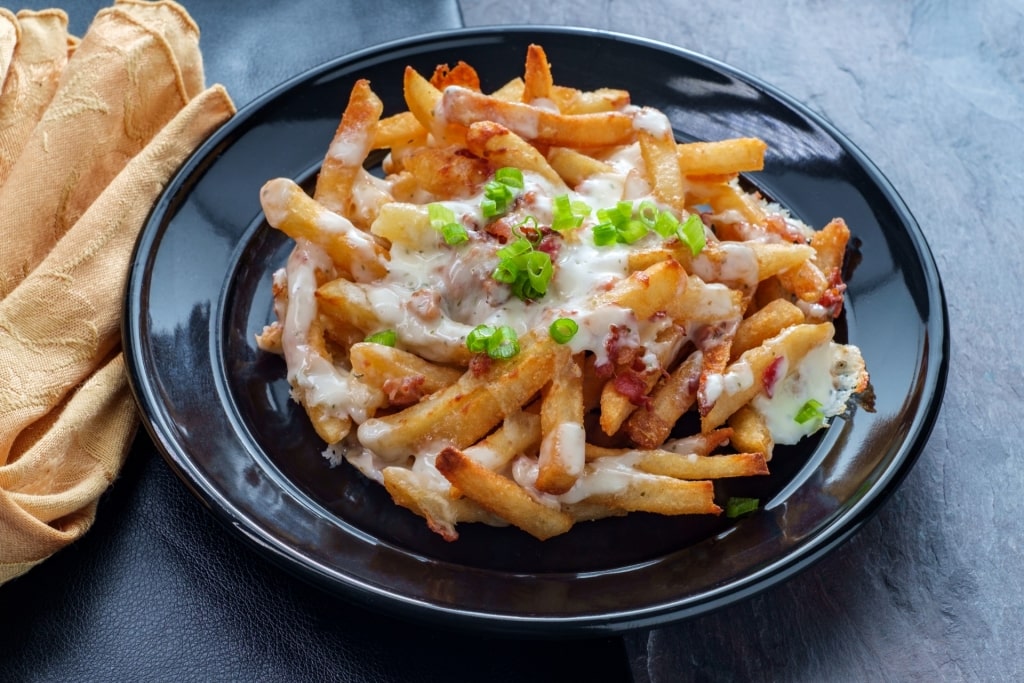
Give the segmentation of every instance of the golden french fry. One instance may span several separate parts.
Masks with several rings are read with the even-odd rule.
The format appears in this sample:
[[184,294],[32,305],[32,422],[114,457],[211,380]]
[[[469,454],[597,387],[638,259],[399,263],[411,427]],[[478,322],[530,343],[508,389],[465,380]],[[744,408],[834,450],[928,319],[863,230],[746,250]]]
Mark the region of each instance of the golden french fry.
[[541,438],[541,418],[536,414],[523,410],[514,412],[506,416],[500,427],[472,446],[465,449],[465,454],[489,469],[496,471],[501,469],[518,455],[533,455],[537,452]]
[[494,525],[501,524],[502,520],[479,506],[471,500],[454,496],[454,491],[442,492],[430,481],[425,481],[421,473],[402,467],[390,466],[383,469],[381,473],[384,486],[397,505],[405,507],[426,520],[429,528],[447,541],[457,541],[456,524],[460,522],[482,522]]
[[479,91],[481,86],[479,77],[475,69],[465,62],[460,60],[452,69],[447,64],[437,65],[429,83],[442,92],[446,86],[457,85]]
[[391,405],[405,405],[405,402],[396,402],[393,397],[394,392],[402,392],[416,396],[416,400],[452,385],[461,377],[462,370],[430,362],[413,353],[381,344],[361,342],[352,345],[349,351],[349,361],[352,367],[352,373],[360,378],[364,383],[382,390],[388,395]]
[[552,94],[553,80],[550,66],[543,48],[538,45],[532,44],[528,46],[524,74],[524,91],[522,97],[523,102],[530,103],[536,100],[551,100]]
[[502,125],[526,139],[539,144],[584,148],[605,147],[627,143],[635,137],[632,117],[620,112],[606,112],[591,114],[565,115],[544,109],[536,108],[524,103],[510,102],[459,87],[449,87],[442,94],[442,107],[447,121],[467,126],[478,121],[492,121]]
[[[731,211],[737,211],[747,223],[758,225],[763,224],[767,218],[764,208],[754,199],[742,191],[733,183],[720,183],[712,185],[692,184],[687,195],[688,203],[688,209],[697,209],[702,204],[709,204],[715,213],[722,214]],[[743,236],[731,234],[725,235],[719,235],[723,239],[744,239]]]
[[568,347],[558,347],[555,351],[552,379],[543,394],[540,419],[543,434],[539,455],[539,469],[536,485],[540,491],[555,495],[567,492],[582,472],[585,460],[585,445],[586,437],[583,427],[583,382],[581,369]]
[[[609,475],[618,478],[618,486],[611,492],[602,492],[586,497],[587,501],[631,512],[640,511],[666,515],[697,514],[721,514],[721,509],[714,503],[714,488],[711,481],[688,481],[667,476],[657,475],[622,468]],[[582,479],[584,484],[589,477],[608,476],[615,465],[610,462],[617,458],[600,458],[589,465]]]
[[511,480],[484,467],[454,447],[449,446],[443,449],[437,458],[436,465],[438,470],[464,495],[486,509],[541,540],[564,533],[573,525],[573,518],[557,508],[547,506],[537,501],[524,489]]
[[466,136],[466,145],[470,152],[488,161],[494,167],[509,166],[538,173],[551,183],[560,192],[568,189],[557,172],[549,164],[542,153],[519,136],[502,125],[488,121],[470,124]]
[[314,194],[315,199],[330,210],[342,214],[348,214],[352,208],[352,188],[358,173],[363,170],[363,164],[373,144],[377,124],[383,110],[383,104],[370,87],[369,81],[360,78],[353,86],[349,101],[324,160],[318,177]]
[[828,286],[828,280],[819,268],[812,261],[805,261],[797,267],[778,273],[777,277],[781,285],[803,301],[810,302],[817,302],[824,293]]
[[438,233],[430,227],[429,215],[426,207],[420,204],[394,201],[381,207],[376,219],[370,226],[370,233],[387,240],[393,245],[397,244],[409,249],[422,250],[431,248],[438,243]]
[[386,274],[386,263],[389,258],[388,250],[373,236],[360,230],[344,217],[329,210],[304,192],[294,181],[284,178],[267,181],[261,189],[260,201],[269,224],[296,240],[304,239],[320,246],[327,252],[336,266],[360,281],[374,280]]
[[667,439],[678,420],[694,404],[702,365],[702,354],[696,352],[691,354],[658,385],[652,394],[650,404],[643,409],[634,411],[626,421],[626,431],[631,440],[640,447],[650,449],[658,447]]
[[733,430],[728,427],[711,430],[705,433],[698,433],[674,439],[670,439],[661,445],[661,450],[666,450],[676,453],[686,455],[694,454],[704,456],[709,455],[719,448],[727,445],[730,441]]
[[755,452],[763,455],[765,461],[771,461],[774,443],[770,430],[763,417],[758,411],[748,405],[740,408],[729,418],[728,423],[733,430],[731,441],[734,448],[742,451]]
[[597,461],[603,458],[618,458],[635,463],[635,467],[642,472],[693,481],[763,475],[769,474],[764,454],[760,452],[742,452],[724,455],[700,455],[692,453],[683,454],[661,449],[646,449],[642,450],[603,448],[587,445],[587,461]]
[[[423,128],[444,144],[460,144],[464,138],[464,126],[453,125],[449,120],[438,121],[436,114],[437,107],[442,98],[442,92],[410,66],[404,70],[403,93],[408,109],[414,116]],[[461,86],[456,86],[459,90],[473,91]]]
[[406,111],[380,120],[375,128],[372,145],[372,149],[390,149],[395,147],[426,144],[427,131],[411,111]]
[[468,371],[456,384],[430,395],[420,402],[396,413],[370,419],[359,425],[358,434],[361,443],[384,458],[395,460],[404,458],[430,442],[450,443],[459,448],[470,446],[488,433],[509,414],[519,409],[537,393],[550,377],[552,365],[551,342],[544,339],[525,343],[519,354],[510,360],[493,362],[487,370],[478,374]]
[[657,366],[638,371],[628,368],[619,369],[615,376],[604,385],[600,399],[600,425],[603,432],[609,436],[617,433],[627,419],[637,410],[638,406],[647,403],[647,396],[663,373],[663,368],[667,366],[677,354],[684,337],[682,329],[673,325],[660,336],[654,354],[658,362]]
[[767,146],[762,140],[755,138],[735,138],[709,142],[682,143],[677,146],[678,164],[686,176],[718,174],[729,175],[742,172],[763,170],[764,156]]
[[563,147],[551,147],[547,154],[547,161],[566,184],[571,187],[575,187],[592,176],[613,171],[613,167],[597,159],[572,149]]
[[850,231],[844,220],[840,218],[835,218],[811,236],[810,243],[815,253],[814,262],[823,273],[827,274],[833,271],[841,269],[850,235]]
[[739,325],[733,340],[730,355],[731,360],[735,360],[744,352],[762,344],[765,340],[778,334],[785,328],[804,322],[804,315],[800,308],[784,299],[774,299],[757,311],[743,320]]
[[320,310],[326,315],[342,321],[366,334],[379,331],[383,326],[373,307],[366,288],[345,278],[338,278],[322,285],[317,289],[316,297]]
[[682,211],[685,207],[684,199],[685,195],[678,159],[675,152],[676,145],[669,129],[662,135],[656,135],[644,130],[638,132],[638,139],[645,168],[655,196],[659,201]]
[[602,88],[592,91],[582,91],[564,86],[554,85],[551,90],[551,98],[557,105],[560,112],[564,114],[583,114],[613,111],[621,111],[630,104],[630,95],[628,91],[608,88]]
[[[641,271],[637,271],[615,284],[611,290],[598,296],[595,302],[596,306],[614,304],[632,310],[638,320],[645,320],[658,313],[675,306],[686,294],[689,284],[685,271],[679,263],[671,259],[666,261],[659,262]],[[682,319],[681,316],[672,315],[673,319]]]
[[420,147],[406,154],[403,160],[403,165],[415,178],[419,186],[442,199],[463,198],[476,193],[478,189],[488,178],[491,172],[488,162],[480,158],[464,154],[465,149],[456,145],[446,147]]
[[525,84],[522,78],[517,77],[512,79],[493,92],[491,96],[496,99],[513,102],[519,102],[523,100],[523,93],[525,90]]
[[667,305],[666,311],[672,319],[686,321],[690,323],[702,323],[707,324],[739,318],[742,311],[744,298],[742,292],[717,283],[707,283],[697,276],[690,276],[685,279],[687,283],[680,294]]
[[811,349],[832,339],[835,330],[831,323],[822,323],[817,325],[805,324],[796,325],[767,340],[761,345],[747,351],[723,373],[721,391],[710,410],[701,419],[702,431],[706,432],[724,423],[728,418],[762,391],[762,378],[769,365],[779,357],[785,358],[788,369],[792,370]]

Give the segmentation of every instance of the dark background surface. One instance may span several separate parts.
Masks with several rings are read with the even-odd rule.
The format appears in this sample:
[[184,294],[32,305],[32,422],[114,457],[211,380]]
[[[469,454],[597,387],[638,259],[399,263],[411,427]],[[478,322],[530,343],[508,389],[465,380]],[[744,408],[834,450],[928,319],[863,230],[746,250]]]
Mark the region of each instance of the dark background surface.
[[[1024,521],[1024,480],[1019,449],[1022,363],[1016,349],[1024,332],[1017,289],[1022,279],[1019,208],[1024,184],[1024,9],[1013,0],[892,2],[873,0],[758,4],[724,0],[713,3],[520,0],[514,4],[482,1],[336,3],[323,0],[247,3],[196,0],[185,4],[202,29],[208,82],[224,82],[239,106],[296,72],[362,46],[447,26],[513,23],[576,25],[633,33],[701,52],[761,77],[827,118],[868,154],[901,193],[929,240],[946,287],[952,334],[950,373],[944,408],[918,464],[886,506],[849,543],[789,582],[724,610],[676,625],[597,641],[543,642],[492,640],[379,617],[326,596],[270,566],[222,529],[171,473],[144,434],[137,439],[125,470],[101,503],[97,524],[83,540],[0,590],[0,681],[158,680],[518,681],[621,680],[650,681],[701,680],[951,680],[1019,680],[1023,678],[1024,580],[1020,566]],[[102,2],[67,2],[73,30],[80,35]]]

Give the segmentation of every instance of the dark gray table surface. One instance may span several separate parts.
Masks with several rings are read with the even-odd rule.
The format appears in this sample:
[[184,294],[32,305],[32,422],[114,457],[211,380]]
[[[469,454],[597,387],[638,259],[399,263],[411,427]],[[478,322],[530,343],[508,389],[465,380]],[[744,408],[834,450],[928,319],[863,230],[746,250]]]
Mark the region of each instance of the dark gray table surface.
[[[298,70],[364,45],[445,26],[505,23],[575,25],[631,33],[704,53],[767,81],[822,115],[860,147],[892,182],[918,220],[938,261],[948,301],[952,337],[949,378],[944,405],[926,449],[898,491],[859,533],[819,563],[786,583],[734,606],[679,624],[592,643],[514,645],[516,654],[531,650],[551,667],[561,646],[570,658],[591,658],[590,681],[629,678],[611,663],[624,648],[637,683],[685,680],[859,681],[1024,680],[1024,572],[1020,568],[1024,521],[1022,456],[1020,340],[1024,331],[1016,288],[1023,278],[1018,234],[1024,226],[1024,6],[1015,0],[889,2],[885,0],[684,3],[655,0],[492,1],[335,3],[322,0],[255,4],[197,0],[185,3],[202,27],[209,80],[224,82],[240,105]],[[102,505],[97,525],[83,541],[0,590],[0,633],[0,675],[3,680],[90,680],[101,670],[103,680],[528,680],[530,668],[508,656],[510,644],[467,638],[475,657],[462,666],[438,654],[448,639],[338,605],[254,557],[233,568],[242,549],[179,485],[144,436],[139,438],[124,474]],[[70,2],[73,29],[80,33],[101,2]],[[280,45],[281,26],[308,38]],[[555,680],[554,670],[535,672],[532,680]],[[252,594],[239,596],[234,588],[244,581]]]

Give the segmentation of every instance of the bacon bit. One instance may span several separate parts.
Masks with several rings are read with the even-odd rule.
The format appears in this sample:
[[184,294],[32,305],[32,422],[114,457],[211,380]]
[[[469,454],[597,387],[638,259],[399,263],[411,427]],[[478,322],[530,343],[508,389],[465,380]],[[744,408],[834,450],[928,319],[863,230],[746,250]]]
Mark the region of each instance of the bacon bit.
[[485,228],[485,232],[497,238],[500,243],[506,244],[512,236],[512,226],[507,222],[506,217],[502,217],[492,222]]
[[488,372],[494,362],[488,355],[480,353],[473,356],[470,360],[468,366],[474,377],[479,377]]
[[613,363],[609,362],[595,364],[594,369],[595,376],[600,379],[606,380],[611,378],[614,374],[615,367]]
[[767,217],[765,222],[768,232],[776,235],[787,241],[799,244],[807,244],[807,238],[793,227],[781,216],[776,214],[772,214]]
[[766,368],[762,377],[762,383],[765,393],[769,398],[773,398],[774,388],[780,378],[781,371],[781,367],[784,361],[784,356],[777,356]]
[[646,408],[650,406],[651,400],[647,393],[647,384],[637,373],[631,370],[626,370],[615,377],[613,385],[616,391],[625,397],[634,405]]
[[629,327],[617,325],[611,325],[609,333],[605,340],[604,346],[608,356],[609,362],[617,366],[630,366],[633,362],[640,354],[641,349],[634,345],[626,343],[625,339],[631,331]]
[[561,240],[552,233],[546,233],[537,245],[535,250],[547,253],[551,258],[552,262],[556,262],[561,245]]
[[844,295],[847,285],[843,282],[841,272],[839,268],[833,268],[829,276],[829,284],[822,296],[817,303],[821,306],[829,311],[832,318],[838,317],[841,313],[844,302]]
[[440,316],[441,312],[440,305],[440,296],[437,291],[422,289],[412,293],[410,298],[406,305],[411,312],[422,320],[429,321],[437,320]]
[[382,388],[392,406],[408,406],[419,402],[423,395],[423,389],[426,379],[422,374],[398,378],[390,378],[384,381]]

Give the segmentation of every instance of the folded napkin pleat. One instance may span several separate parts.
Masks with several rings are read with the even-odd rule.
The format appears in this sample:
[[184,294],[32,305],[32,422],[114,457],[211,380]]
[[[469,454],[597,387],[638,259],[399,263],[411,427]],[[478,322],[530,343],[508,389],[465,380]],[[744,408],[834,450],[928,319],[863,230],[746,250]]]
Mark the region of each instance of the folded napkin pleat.
[[[119,335],[124,283],[137,234],[167,181],[202,141],[234,113],[232,101],[222,86],[205,87],[197,28],[183,8],[168,0],[153,3],[125,0],[99,12],[80,43],[65,38],[64,49],[73,46],[48,103],[39,109],[22,148],[0,188],[0,414],[0,583],[18,575],[82,535],[94,520],[97,499],[119,472],[138,422],[125,375]],[[6,74],[29,72],[19,61],[27,31],[23,22],[38,18],[18,15],[11,31],[0,30],[0,58],[6,51],[3,35],[13,34],[15,42]],[[17,107],[8,120],[24,127],[21,117],[32,114]],[[8,105],[6,80],[0,110]],[[9,12],[0,21],[12,23]]]

